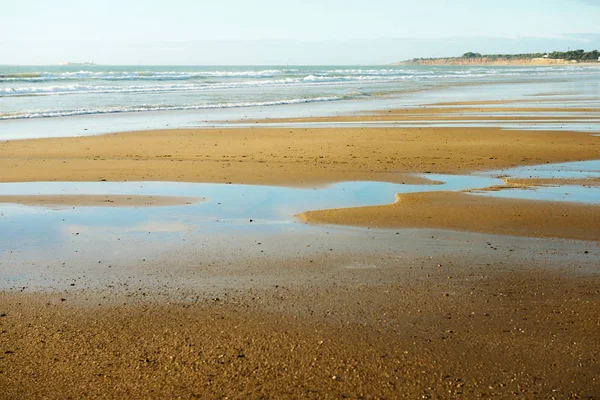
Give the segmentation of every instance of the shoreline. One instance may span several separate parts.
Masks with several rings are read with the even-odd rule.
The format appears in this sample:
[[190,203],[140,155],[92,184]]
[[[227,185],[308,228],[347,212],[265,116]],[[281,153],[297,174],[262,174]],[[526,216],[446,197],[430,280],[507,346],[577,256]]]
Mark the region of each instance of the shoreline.
[[[534,96],[539,103],[561,100],[567,103],[575,100],[590,101],[584,92],[582,99],[574,99],[564,80],[535,80],[529,81],[509,80],[494,82],[446,82],[436,86],[426,86],[395,90],[385,95],[317,103],[304,103],[281,106],[210,109],[201,109],[193,111],[153,111],[79,115],[50,118],[9,119],[0,121],[0,140],[21,140],[50,137],[79,137],[129,131],[159,130],[169,127],[173,129],[200,128],[208,128],[245,120],[254,121],[263,119],[267,110],[270,118],[275,119],[304,118],[325,118],[358,113],[383,111],[434,105],[440,99],[432,96],[432,92],[444,97],[454,98],[457,90],[461,91],[468,104],[480,98],[477,94],[479,88],[488,87],[491,101],[498,103],[513,103],[496,90],[511,84],[513,92],[508,97],[520,99]],[[556,82],[560,86],[553,92],[545,92],[542,83]]]

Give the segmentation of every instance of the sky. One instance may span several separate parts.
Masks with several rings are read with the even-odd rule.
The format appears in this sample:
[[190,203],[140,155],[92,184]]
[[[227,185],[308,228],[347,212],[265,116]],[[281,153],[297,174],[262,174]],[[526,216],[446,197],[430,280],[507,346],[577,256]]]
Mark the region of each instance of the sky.
[[52,0],[0,0],[0,64],[49,64],[62,62],[91,60],[105,64],[366,64],[387,63],[408,58],[458,55],[470,50],[483,53],[564,50],[568,48],[583,48],[588,50],[599,47],[600,29],[600,0],[304,0],[300,1],[272,0],[144,0]]

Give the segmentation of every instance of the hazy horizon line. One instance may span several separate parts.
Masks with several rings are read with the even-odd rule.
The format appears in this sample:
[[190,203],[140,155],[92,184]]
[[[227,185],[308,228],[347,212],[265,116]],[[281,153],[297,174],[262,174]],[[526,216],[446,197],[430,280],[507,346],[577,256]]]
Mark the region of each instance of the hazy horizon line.
[[242,66],[295,65],[299,66],[366,65],[387,65],[416,58],[434,58],[457,57],[467,52],[486,54],[506,54],[545,53],[575,49],[596,49],[600,47],[600,34],[572,34],[549,37],[508,37],[494,36],[473,38],[464,36],[428,38],[390,37],[338,40],[267,39],[185,40],[161,40],[153,41],[131,40],[56,40],[0,39],[0,66],[43,66],[58,65],[62,62],[82,63],[93,59],[98,65],[133,66],[137,65],[160,66]]

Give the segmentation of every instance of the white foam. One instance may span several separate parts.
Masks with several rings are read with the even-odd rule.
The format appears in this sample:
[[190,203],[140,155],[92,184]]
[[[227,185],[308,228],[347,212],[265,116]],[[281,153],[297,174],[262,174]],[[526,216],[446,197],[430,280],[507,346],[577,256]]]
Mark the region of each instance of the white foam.
[[0,84],[8,84],[19,82],[86,81],[171,81],[217,79],[256,79],[279,78],[304,79],[305,81],[330,79],[349,80],[354,76],[358,80],[367,80],[367,77],[377,77],[395,79],[403,79],[403,77],[427,77],[442,78],[466,75],[473,77],[492,76],[542,75],[552,76],[570,74],[585,74],[591,71],[597,71],[600,67],[590,66],[542,66],[538,67],[471,67],[467,69],[463,67],[452,67],[408,68],[404,67],[392,68],[347,68],[329,69],[325,68],[297,69],[260,69],[232,71],[228,70],[193,70],[185,71],[167,70],[163,71],[151,70],[104,70],[94,71],[90,70],[51,72],[41,72],[0,74]]
[[272,101],[256,102],[221,103],[211,104],[185,105],[153,105],[123,106],[96,108],[83,108],[67,110],[29,110],[21,112],[0,114],[0,120],[57,117],[96,114],[155,111],[195,110],[204,109],[233,108],[270,106],[332,101],[341,100],[348,96],[332,96],[330,97],[301,98],[293,99]]
[[0,74],[0,82],[36,82],[70,80],[143,80],[184,80],[217,77],[223,78],[230,77],[254,78],[269,77],[285,74],[294,73],[298,71],[293,69],[288,70],[270,69],[265,70],[233,71],[154,71],[147,70],[133,71],[89,71],[83,70],[79,71],[59,72],[54,73],[50,72],[32,73]]
[[[68,71],[55,66],[41,72],[25,72],[15,67],[0,67],[0,119],[35,118],[88,114],[172,110],[183,110],[261,106],[337,100],[373,94],[381,95],[406,89],[426,87],[455,82],[501,82],[521,77],[569,77],[584,76],[585,82],[593,80],[600,67],[563,66],[521,67],[413,67],[305,67],[290,68],[278,67],[254,67],[250,68],[204,67],[108,67],[98,66]],[[59,99],[53,96],[64,96]]]
[[309,75],[303,78],[294,78],[251,80],[242,80],[207,83],[184,83],[142,84],[138,83],[129,85],[78,84],[80,83],[31,86],[23,86],[0,88],[0,97],[31,95],[62,95],[78,93],[98,94],[121,93],[141,93],[194,91],[218,89],[232,89],[246,87],[291,86],[300,86],[308,84],[328,84],[332,85],[355,82],[380,82],[399,81],[415,79],[415,76],[356,75],[336,76],[321,76]]

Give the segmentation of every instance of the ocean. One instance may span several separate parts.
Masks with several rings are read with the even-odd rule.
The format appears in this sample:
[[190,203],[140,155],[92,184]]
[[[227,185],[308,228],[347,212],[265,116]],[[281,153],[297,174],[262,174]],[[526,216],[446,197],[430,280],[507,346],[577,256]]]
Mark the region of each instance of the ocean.
[[576,79],[584,85],[594,85],[597,91],[600,67],[578,66],[507,67],[419,66],[166,66],[66,65],[62,66],[0,66],[0,120],[47,118],[96,114],[137,113],[153,111],[202,110],[260,107],[264,108],[294,104],[340,102],[359,99],[365,100],[387,98],[425,89],[440,87],[472,85],[483,83],[505,83],[557,81],[565,79]]

